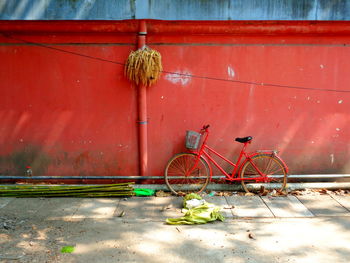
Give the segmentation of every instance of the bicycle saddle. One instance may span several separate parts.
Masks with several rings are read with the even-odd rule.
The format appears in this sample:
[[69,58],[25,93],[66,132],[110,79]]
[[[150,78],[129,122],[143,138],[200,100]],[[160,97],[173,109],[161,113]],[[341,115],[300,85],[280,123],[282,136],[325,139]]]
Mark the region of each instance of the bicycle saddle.
[[254,138],[250,136],[247,137],[239,138],[234,139],[236,140],[235,141],[242,143],[245,143],[250,141]]

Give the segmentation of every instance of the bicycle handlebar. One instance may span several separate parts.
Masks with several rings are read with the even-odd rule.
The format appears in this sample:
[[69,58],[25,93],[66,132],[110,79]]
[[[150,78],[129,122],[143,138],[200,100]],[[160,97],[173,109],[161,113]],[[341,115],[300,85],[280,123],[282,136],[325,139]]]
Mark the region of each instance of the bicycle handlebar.
[[206,130],[210,127],[209,123],[208,125],[203,125],[202,129],[200,130],[203,131],[208,131]]

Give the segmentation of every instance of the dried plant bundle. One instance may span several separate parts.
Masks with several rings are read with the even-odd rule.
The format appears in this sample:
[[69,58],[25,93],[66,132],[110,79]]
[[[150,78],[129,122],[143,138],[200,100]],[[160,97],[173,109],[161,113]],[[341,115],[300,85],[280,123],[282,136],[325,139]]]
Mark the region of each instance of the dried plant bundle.
[[155,83],[156,83],[160,76],[162,70],[161,55],[158,51],[146,47],[146,48],[136,50],[131,52],[126,62],[125,69],[124,73],[128,79],[136,84],[142,84],[146,86],[150,86]]
[[135,195],[132,181],[129,183],[109,184],[99,185],[82,185],[78,186],[72,185],[0,185],[0,197],[64,197],[99,197],[130,196]]

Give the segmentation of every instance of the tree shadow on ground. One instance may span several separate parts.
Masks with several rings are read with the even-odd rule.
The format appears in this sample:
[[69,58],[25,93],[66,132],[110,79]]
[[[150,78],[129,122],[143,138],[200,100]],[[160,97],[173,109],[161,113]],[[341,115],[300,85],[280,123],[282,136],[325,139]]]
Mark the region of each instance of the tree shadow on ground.
[[[14,199],[11,208],[6,206],[0,210],[0,218],[6,218],[16,223],[13,229],[0,229],[1,238],[0,243],[0,262],[11,262],[6,256],[18,257],[18,262],[156,262],[270,262],[341,262],[345,262],[350,255],[350,249],[344,245],[350,243],[350,235],[348,231],[350,223],[350,217],[324,218],[299,218],[279,219],[275,218],[255,219],[236,219],[228,218],[224,223],[216,222],[204,225],[186,226],[165,225],[164,220],[171,209],[163,209],[168,205],[170,199],[159,199],[158,203],[151,198],[147,199],[132,198],[127,200],[119,199],[68,199],[55,199]],[[105,218],[98,218],[102,208],[110,209],[114,204],[114,210],[111,217]],[[75,251],[71,254],[64,254],[60,252],[61,248],[67,245],[75,246]],[[90,206],[93,218],[84,216],[84,209]],[[126,213],[123,217],[118,216],[121,209],[125,209]],[[26,203],[21,207],[13,207],[19,202]],[[175,207],[175,213],[179,213],[179,207]]]

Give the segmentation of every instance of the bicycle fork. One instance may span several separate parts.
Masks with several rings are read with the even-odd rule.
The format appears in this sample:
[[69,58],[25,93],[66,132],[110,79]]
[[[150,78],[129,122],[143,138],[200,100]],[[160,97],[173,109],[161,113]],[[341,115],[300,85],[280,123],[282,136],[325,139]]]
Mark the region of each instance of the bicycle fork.
[[[186,172],[185,176],[187,177],[191,175],[195,170],[197,167],[200,160],[200,155],[197,155],[197,157],[193,166],[190,170]],[[198,177],[199,175],[199,168],[198,170]]]

